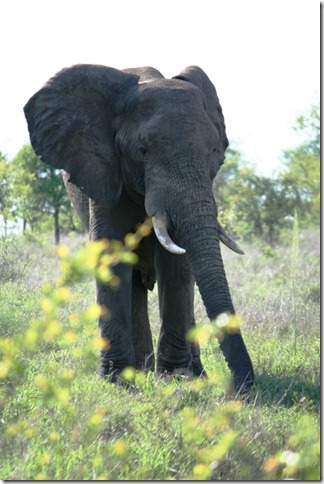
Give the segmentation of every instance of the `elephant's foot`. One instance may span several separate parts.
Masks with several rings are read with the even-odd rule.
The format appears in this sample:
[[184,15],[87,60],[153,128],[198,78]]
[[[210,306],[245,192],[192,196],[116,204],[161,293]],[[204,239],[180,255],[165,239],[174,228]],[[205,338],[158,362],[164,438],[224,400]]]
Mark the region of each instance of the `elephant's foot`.
[[123,371],[127,368],[135,368],[135,364],[133,358],[126,358],[122,360],[115,361],[109,353],[109,351],[102,351],[100,356],[99,373],[99,377],[113,383],[125,381],[126,380],[122,376]]
[[135,347],[135,367],[137,370],[146,372],[149,371],[154,371],[155,367],[155,358],[154,353],[153,351],[149,353],[143,352],[137,352]]
[[202,364],[199,356],[193,356],[191,363],[192,369],[192,371],[195,376],[202,377],[207,377],[207,374]]
[[134,377],[132,381],[126,380],[123,377],[123,371],[127,368],[133,368],[137,370],[146,372],[150,371],[154,371],[155,365],[155,360],[154,353],[149,354],[141,354],[141,357],[135,358],[135,365],[130,363],[128,364],[120,365],[120,362],[118,365],[106,355],[101,356],[100,360],[99,371],[99,377],[108,381],[112,383],[131,384],[135,379],[135,371],[134,373]]
[[101,362],[99,366],[99,376],[100,378],[110,382],[115,383],[120,380],[120,376],[123,370],[123,369],[118,368],[114,368],[114,364],[111,360],[108,365]]
[[207,375],[200,358],[200,349],[199,344],[195,342],[196,343],[191,343],[191,360],[192,370],[194,374],[195,375],[201,377],[206,377]]
[[113,383],[113,384],[124,388],[128,390],[134,391],[136,389],[135,384],[135,370],[131,379],[127,378],[127,380],[123,375],[123,370],[117,369],[114,371],[110,371],[105,368],[101,367],[99,369],[99,378],[100,378],[109,383]]
[[181,381],[179,380],[184,380],[189,381],[196,377],[192,372],[187,369],[189,368],[178,368],[171,371],[158,371],[156,375],[157,379],[169,382],[175,379]]
[[183,365],[162,361],[164,362],[158,361],[157,370],[158,374],[166,376],[166,375],[177,376],[183,376],[190,379],[196,377],[207,377],[207,373],[203,367],[199,357],[192,357],[188,364]]
[[242,375],[238,374],[234,374],[233,377],[235,389],[237,393],[241,396],[245,396],[248,394],[252,387],[254,383],[254,376],[253,372],[248,372],[250,373]]
[[207,378],[207,375],[204,369],[200,375],[195,374],[193,371],[188,368],[177,368],[172,371],[159,371],[156,376],[160,379],[166,380],[167,381],[175,379],[178,380],[183,380],[189,381],[198,378]]
[[179,349],[176,352],[172,347],[164,345],[164,346],[160,343],[157,356],[157,372],[161,374],[175,374],[190,375],[193,377],[207,377],[207,374],[201,362],[199,347],[196,345],[191,345],[184,348],[180,354]]

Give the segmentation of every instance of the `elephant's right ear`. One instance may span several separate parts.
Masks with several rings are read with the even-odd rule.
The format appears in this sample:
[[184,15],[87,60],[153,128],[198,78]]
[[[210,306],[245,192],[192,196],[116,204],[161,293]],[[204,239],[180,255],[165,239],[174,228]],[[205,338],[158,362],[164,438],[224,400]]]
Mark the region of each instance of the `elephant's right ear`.
[[62,70],[45,84],[28,102],[24,108],[32,145],[36,153],[44,162],[57,168],[64,169],[70,176],[69,181],[77,186],[95,201],[109,208],[113,207],[118,201],[122,188],[122,178],[120,164],[115,146],[114,119],[118,113],[129,89],[137,84],[139,76],[103,66],[89,65],[77,65]]

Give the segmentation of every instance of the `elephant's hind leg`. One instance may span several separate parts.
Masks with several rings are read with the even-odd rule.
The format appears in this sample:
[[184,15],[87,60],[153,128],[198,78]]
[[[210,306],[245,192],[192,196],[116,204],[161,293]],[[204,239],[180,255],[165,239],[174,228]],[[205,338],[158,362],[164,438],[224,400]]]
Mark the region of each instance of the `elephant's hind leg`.
[[143,370],[154,370],[155,361],[152,338],[148,315],[147,294],[147,288],[143,285],[141,273],[139,270],[133,269],[132,290],[132,336],[135,355],[135,361],[136,369]]

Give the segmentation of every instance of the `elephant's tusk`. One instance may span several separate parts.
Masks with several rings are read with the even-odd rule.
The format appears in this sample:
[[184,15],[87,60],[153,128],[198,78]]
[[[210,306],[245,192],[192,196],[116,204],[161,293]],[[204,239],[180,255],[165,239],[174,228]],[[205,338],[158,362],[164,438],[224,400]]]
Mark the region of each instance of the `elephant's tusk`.
[[186,250],[180,247],[173,242],[168,233],[165,221],[161,218],[157,216],[152,216],[153,227],[156,235],[159,241],[164,248],[171,253],[180,255],[186,253]]
[[[179,255],[183,254],[187,251],[180,247],[173,242],[168,233],[165,222],[163,219],[157,216],[152,216],[153,227],[156,235],[159,241],[164,248],[170,252]],[[233,251],[239,254],[245,254],[243,250],[226,232],[222,226],[217,220],[219,238],[223,244]]]
[[217,221],[218,227],[218,232],[219,238],[222,242],[225,245],[230,249],[235,252],[239,254],[245,254],[245,253],[237,243],[227,234],[225,230],[219,222],[220,221]]

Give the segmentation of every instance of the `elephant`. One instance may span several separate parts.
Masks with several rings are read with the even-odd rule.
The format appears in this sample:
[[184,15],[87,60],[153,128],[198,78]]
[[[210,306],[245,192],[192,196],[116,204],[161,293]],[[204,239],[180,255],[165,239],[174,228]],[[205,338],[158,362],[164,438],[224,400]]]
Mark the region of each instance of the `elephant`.
[[[32,147],[43,162],[62,170],[65,185],[74,207],[89,233],[90,240],[109,239],[122,240],[148,217],[152,219],[154,231],[139,244],[137,265],[118,264],[114,269],[120,283],[117,289],[96,281],[97,303],[110,309],[109,315],[99,316],[100,335],[109,341],[109,347],[100,351],[99,374],[110,381],[120,381],[123,369],[129,367],[145,370],[155,370],[160,374],[186,373],[197,377],[206,375],[201,359],[199,345],[187,341],[188,330],[196,325],[194,314],[194,283],[198,286],[209,319],[213,321],[222,313],[235,314],[220,249],[220,240],[239,252],[239,248],[226,233],[217,218],[217,209],[212,190],[213,180],[224,161],[228,142],[222,110],[215,87],[204,71],[195,65],[187,67],[169,80],[153,67],[129,68],[122,70],[102,65],[76,64],[61,70],[30,98],[24,108]],[[219,343],[229,367],[237,390],[243,392],[250,389],[254,381],[253,365],[239,329],[234,333],[226,332]],[[152,289],[157,281],[161,325],[155,358],[148,314],[148,291]]]

